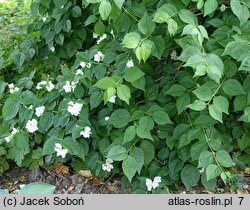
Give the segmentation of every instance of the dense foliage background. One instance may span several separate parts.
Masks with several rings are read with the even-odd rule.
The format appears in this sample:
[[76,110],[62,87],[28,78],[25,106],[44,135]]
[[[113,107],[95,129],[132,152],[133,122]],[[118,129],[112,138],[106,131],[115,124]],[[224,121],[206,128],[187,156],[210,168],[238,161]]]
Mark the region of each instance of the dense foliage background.
[[[0,173],[9,168],[8,160],[13,160],[20,166],[35,168],[44,164],[49,165],[57,161],[69,163],[75,171],[82,169],[90,169],[95,176],[107,178],[111,173],[123,174],[122,181],[123,186],[132,186],[134,192],[143,193],[150,191],[154,193],[166,192],[176,183],[183,182],[187,189],[200,183],[209,190],[215,192],[218,178],[230,186],[232,191],[239,182],[243,170],[250,165],[250,136],[249,132],[250,120],[250,105],[249,101],[250,85],[250,41],[249,0],[179,0],[132,0],[33,0],[31,6],[32,20],[28,13],[22,21],[27,25],[13,35],[7,24],[1,27],[0,66],[1,72],[0,91],[1,95],[0,156]],[[16,12],[0,15],[1,23]],[[16,11],[26,5],[21,2],[10,8]],[[0,9],[7,8],[0,3]]]

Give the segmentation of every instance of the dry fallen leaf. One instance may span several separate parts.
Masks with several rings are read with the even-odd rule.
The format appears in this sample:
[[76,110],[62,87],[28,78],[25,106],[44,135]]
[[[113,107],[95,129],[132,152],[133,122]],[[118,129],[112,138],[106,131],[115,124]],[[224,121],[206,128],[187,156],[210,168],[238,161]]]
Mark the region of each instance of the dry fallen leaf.
[[99,185],[103,184],[104,180],[105,179],[101,178],[94,177],[92,183],[93,186],[101,186]]
[[69,167],[65,166],[63,163],[59,162],[56,162],[54,163],[55,171],[57,174],[63,173],[64,174],[68,174],[69,172]]
[[108,190],[110,190],[111,192],[115,192],[117,189],[116,183],[111,183],[107,186]]
[[80,175],[87,179],[89,179],[93,178],[93,176],[90,170],[80,170],[79,173]]
[[21,176],[18,178],[19,182],[22,182],[20,183],[26,182],[26,180],[25,176]]
[[250,168],[248,167],[244,169],[246,170],[244,171],[246,175],[247,174],[250,175]]
[[66,191],[67,194],[71,193],[74,189],[74,186],[70,186]]

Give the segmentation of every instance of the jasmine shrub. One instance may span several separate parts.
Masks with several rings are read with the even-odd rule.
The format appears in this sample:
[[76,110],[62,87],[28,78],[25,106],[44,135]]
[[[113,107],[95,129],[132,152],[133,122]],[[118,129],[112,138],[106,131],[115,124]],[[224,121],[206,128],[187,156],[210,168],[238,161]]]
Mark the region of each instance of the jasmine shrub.
[[197,0],[145,0],[141,1],[121,0],[73,0],[36,1],[30,6],[34,21],[29,27],[38,34],[37,40],[26,46],[27,50],[33,46],[36,50],[35,59],[47,68],[40,67],[31,72],[29,59],[24,56],[21,68],[21,74],[11,79],[4,74],[0,85],[2,108],[0,131],[0,171],[8,170],[8,161],[13,160],[20,166],[35,168],[42,164],[50,165],[58,161],[70,165],[76,171],[89,168],[95,176],[107,178],[112,174],[122,174],[122,186],[131,186],[136,193],[156,193],[167,192],[170,186],[181,182],[188,188],[201,184],[210,191],[216,191],[218,178],[234,190],[239,182],[242,170],[250,164],[249,158],[250,148],[249,140],[250,112],[248,96],[250,91],[249,84],[250,56],[249,35],[249,1]]

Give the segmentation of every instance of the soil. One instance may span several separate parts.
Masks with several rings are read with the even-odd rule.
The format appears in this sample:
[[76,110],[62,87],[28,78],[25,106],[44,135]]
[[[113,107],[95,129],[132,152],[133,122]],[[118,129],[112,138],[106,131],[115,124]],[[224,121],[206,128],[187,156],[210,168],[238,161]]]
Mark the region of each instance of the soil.
[[[33,171],[28,170],[24,168],[20,168],[14,165],[13,165],[10,170],[0,175],[0,189],[6,189],[12,194],[16,194],[20,188],[24,185],[34,182],[44,182],[49,183],[56,186],[55,194],[128,194],[132,192],[130,188],[122,189],[120,181],[121,177],[111,177],[105,180],[94,177],[92,177],[90,171],[86,171],[82,174],[71,174],[67,169],[65,174],[54,170],[49,170],[41,167]],[[233,192],[230,192],[229,187],[223,185],[223,183],[219,182],[218,183],[217,193],[250,194],[250,177],[244,177],[243,181],[241,186]],[[175,186],[179,190],[172,191],[169,193],[186,194],[209,194],[212,193],[200,186],[186,190],[184,186]]]

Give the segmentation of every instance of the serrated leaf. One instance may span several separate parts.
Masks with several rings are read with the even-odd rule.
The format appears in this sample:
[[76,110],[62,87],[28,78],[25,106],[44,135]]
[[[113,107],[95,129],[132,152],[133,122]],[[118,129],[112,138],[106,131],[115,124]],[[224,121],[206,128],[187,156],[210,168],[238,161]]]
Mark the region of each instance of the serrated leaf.
[[245,58],[250,56],[250,46],[247,42],[243,41],[232,41],[227,44],[223,54],[223,56],[226,55],[228,55],[234,58],[238,61],[243,61]]
[[5,121],[13,119],[17,114],[19,110],[20,106],[20,104],[17,100],[13,99],[7,99],[4,104],[2,110],[2,114],[3,118]]
[[198,25],[198,21],[196,16],[191,11],[184,9],[183,9],[179,11],[178,14],[180,18],[183,22],[188,23],[186,24]]
[[140,68],[134,67],[130,67],[132,68],[127,68],[125,72],[125,77],[124,77],[126,81],[131,82],[131,83],[134,82],[139,79],[145,75],[146,74],[139,69]]
[[152,41],[148,40],[144,40],[141,44],[141,45],[137,47],[135,52],[136,54],[136,56],[140,63],[141,60],[143,60],[145,63],[146,61],[149,57],[153,48],[154,43]]
[[204,5],[204,16],[206,16],[213,13],[217,8],[218,6],[217,0],[207,0]]
[[130,88],[126,85],[120,84],[122,85],[118,85],[117,88],[117,94],[120,99],[124,101],[128,104],[129,104],[129,101],[131,97],[131,93]]
[[116,128],[122,128],[126,126],[130,121],[131,117],[131,115],[127,110],[123,109],[118,109],[112,113],[109,120],[109,123],[115,127]]
[[138,27],[139,31],[145,35],[149,35],[154,31],[155,27],[156,24],[153,22],[151,16],[150,18],[146,12],[143,17],[141,19],[138,24]]
[[166,112],[162,111],[157,111],[152,114],[154,115],[152,115],[155,122],[160,125],[172,124],[171,120],[170,120],[169,116]]
[[121,9],[125,1],[126,0],[114,0],[115,3],[119,9]]
[[103,20],[106,20],[108,17],[110,13],[112,8],[110,2],[106,0],[102,0],[99,6],[99,12]]
[[207,106],[205,102],[200,100],[195,100],[193,103],[188,105],[187,107],[193,110],[198,111],[204,110],[206,107]]
[[155,149],[152,143],[148,141],[144,140],[142,140],[141,143],[140,147],[144,153],[144,165],[147,166],[150,164],[154,157],[155,151]]
[[231,0],[230,3],[231,8],[233,12],[238,18],[240,21],[241,25],[245,23],[245,21],[246,23],[249,17],[249,10],[245,4],[242,4],[240,0]]
[[136,32],[131,32],[127,34],[126,34],[123,40],[123,43],[125,47],[131,49],[135,49],[139,44],[141,39],[140,35]]
[[225,81],[222,88],[225,93],[230,96],[235,96],[245,94],[245,92],[242,86],[237,80],[233,79],[229,79]]
[[213,104],[211,105],[209,105],[208,109],[209,107],[209,112],[210,116],[211,116],[216,120],[217,120],[222,123],[223,123],[222,118],[222,113],[220,109],[216,106]]
[[132,179],[136,173],[138,166],[138,164],[135,158],[129,155],[123,160],[122,164],[122,168],[124,173],[130,182],[132,181]]
[[136,167],[136,169],[137,171],[139,175],[144,164],[144,153],[142,149],[137,147],[133,147],[135,148],[130,152],[130,156],[134,158],[137,162]]
[[206,168],[206,167],[214,162],[214,159],[212,153],[208,151],[203,151],[200,156],[199,158],[199,162],[198,167],[201,168]]
[[169,33],[171,36],[175,35],[176,31],[177,33],[178,25],[176,21],[175,21],[171,18],[167,21],[168,25],[168,29]]
[[101,89],[107,89],[111,87],[113,87],[113,89],[116,85],[116,83],[114,79],[110,77],[105,77],[103,78],[96,83],[95,86],[96,86]]
[[124,144],[131,141],[132,140],[133,140],[136,134],[136,127],[134,126],[130,126],[125,130],[123,144]]

